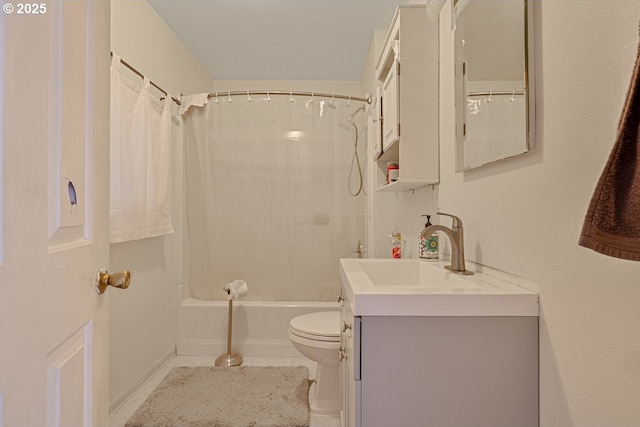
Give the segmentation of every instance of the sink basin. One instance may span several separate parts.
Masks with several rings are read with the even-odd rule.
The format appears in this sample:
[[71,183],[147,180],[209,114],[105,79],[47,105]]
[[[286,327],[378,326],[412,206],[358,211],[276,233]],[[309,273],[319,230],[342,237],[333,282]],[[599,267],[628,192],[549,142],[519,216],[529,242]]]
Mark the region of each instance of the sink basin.
[[362,269],[370,279],[373,286],[380,287],[406,287],[429,288],[439,289],[443,288],[452,289],[479,289],[479,285],[456,274],[442,268],[437,268],[429,262],[416,260],[374,259],[364,259],[359,263]]
[[[354,315],[391,316],[539,316],[538,294],[506,280],[504,271],[502,276],[476,271],[474,275],[459,275],[444,268],[450,263],[443,260],[432,262],[415,259],[349,259],[340,259],[340,271],[344,299],[352,306]],[[515,282],[522,279],[509,276]]]

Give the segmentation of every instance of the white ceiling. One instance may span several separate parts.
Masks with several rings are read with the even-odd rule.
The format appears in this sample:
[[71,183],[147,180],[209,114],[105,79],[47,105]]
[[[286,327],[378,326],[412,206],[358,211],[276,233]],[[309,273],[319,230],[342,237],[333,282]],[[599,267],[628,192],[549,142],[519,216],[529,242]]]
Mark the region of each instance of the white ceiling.
[[233,80],[359,80],[375,28],[387,30],[398,2],[405,5],[408,0],[147,0],[214,79]]

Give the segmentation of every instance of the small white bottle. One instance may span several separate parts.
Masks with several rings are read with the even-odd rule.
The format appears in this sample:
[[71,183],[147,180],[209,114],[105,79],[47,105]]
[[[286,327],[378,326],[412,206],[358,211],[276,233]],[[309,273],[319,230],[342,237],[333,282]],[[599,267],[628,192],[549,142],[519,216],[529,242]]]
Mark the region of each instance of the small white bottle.
[[[419,258],[427,260],[439,260],[439,247],[438,236],[435,232],[429,236],[425,236],[421,233],[419,237]],[[425,225],[425,229],[432,224],[430,222],[430,215],[421,215],[427,217],[427,221]]]
[[402,256],[402,236],[400,232],[396,230],[394,230],[390,236],[392,241],[391,253],[391,257],[393,258],[400,259]]

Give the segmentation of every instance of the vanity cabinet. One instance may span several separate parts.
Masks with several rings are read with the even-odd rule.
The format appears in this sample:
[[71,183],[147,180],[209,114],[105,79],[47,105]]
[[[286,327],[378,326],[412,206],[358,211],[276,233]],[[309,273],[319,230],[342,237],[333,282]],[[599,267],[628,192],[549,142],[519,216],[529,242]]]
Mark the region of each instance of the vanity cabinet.
[[[379,170],[378,177],[378,191],[403,191],[437,183],[439,179],[439,150],[438,146],[439,100],[438,90],[439,84],[439,25],[428,20],[425,5],[400,5],[396,10],[381,53],[376,66],[376,74],[379,86],[377,103],[380,107],[380,132],[372,142],[376,146],[382,146],[381,152],[376,161]],[[391,183],[386,183],[386,164],[391,161],[398,162],[400,167],[399,180]]]
[[538,316],[408,316],[354,315],[358,309],[343,288],[342,321],[348,324],[341,336],[341,363],[342,427],[387,427],[391,426],[414,427],[538,427]]

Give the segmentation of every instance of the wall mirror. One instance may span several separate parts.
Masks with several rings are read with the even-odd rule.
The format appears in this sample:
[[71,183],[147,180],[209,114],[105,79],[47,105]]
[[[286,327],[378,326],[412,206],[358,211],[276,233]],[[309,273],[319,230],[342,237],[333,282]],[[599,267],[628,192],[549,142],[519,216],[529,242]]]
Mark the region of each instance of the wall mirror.
[[471,169],[528,152],[533,142],[533,125],[534,105],[532,47],[533,43],[532,24],[533,13],[531,0],[454,0],[452,4],[455,33],[455,100],[456,122],[456,173]]

